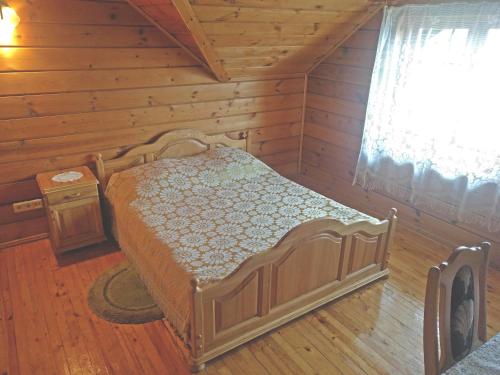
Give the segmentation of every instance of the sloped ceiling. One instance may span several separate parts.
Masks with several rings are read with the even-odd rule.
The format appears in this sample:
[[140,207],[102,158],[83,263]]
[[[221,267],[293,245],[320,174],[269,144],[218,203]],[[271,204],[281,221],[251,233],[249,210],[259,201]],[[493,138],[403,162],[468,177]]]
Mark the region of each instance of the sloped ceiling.
[[164,31],[188,49],[204,63],[220,81],[245,76],[262,76],[295,73],[306,73],[321,60],[328,55],[349,36],[372,17],[383,5],[382,1],[364,0],[127,0],[132,4]]

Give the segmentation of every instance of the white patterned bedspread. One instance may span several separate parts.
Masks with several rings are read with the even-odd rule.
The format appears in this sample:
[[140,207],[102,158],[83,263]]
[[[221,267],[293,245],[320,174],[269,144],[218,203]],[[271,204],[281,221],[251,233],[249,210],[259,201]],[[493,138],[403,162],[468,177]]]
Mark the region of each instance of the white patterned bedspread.
[[222,279],[236,269],[241,262],[253,254],[266,250],[273,246],[290,230],[302,222],[327,216],[331,216],[347,224],[359,220],[379,221],[353,209],[349,208],[284,178],[263,163],[244,151],[232,148],[219,148],[196,156],[178,159],[165,159],[132,169],[126,172],[132,174],[140,181],[136,186],[137,197],[130,205],[140,213],[145,224],[173,251],[175,260],[201,281]]
[[360,220],[379,221],[353,209],[349,208],[286,179],[246,152],[230,148],[219,148],[196,156],[177,159],[165,159],[129,169],[112,175],[107,187],[106,196],[111,204],[120,246],[139,273],[157,303],[181,336],[188,337],[191,312],[192,280],[195,276],[202,285],[222,279],[236,269],[241,262],[252,255],[275,246],[285,234],[299,224],[317,218],[331,216],[347,224]]

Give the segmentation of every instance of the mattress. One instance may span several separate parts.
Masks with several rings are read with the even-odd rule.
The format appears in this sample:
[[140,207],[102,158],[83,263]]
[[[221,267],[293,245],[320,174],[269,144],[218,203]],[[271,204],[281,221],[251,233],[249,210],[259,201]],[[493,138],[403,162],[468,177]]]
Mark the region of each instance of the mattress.
[[378,220],[336,202],[285,178],[251,155],[239,149],[221,147],[192,157],[164,159],[136,167],[114,174],[107,185],[106,196],[112,207],[120,245],[137,270],[160,307],[181,336],[185,336],[189,329],[191,298],[190,280],[196,277],[202,287],[222,279],[232,273],[244,260],[257,253],[265,251],[272,247],[288,232],[299,224],[314,219],[330,216],[346,224],[361,220],[378,223]]

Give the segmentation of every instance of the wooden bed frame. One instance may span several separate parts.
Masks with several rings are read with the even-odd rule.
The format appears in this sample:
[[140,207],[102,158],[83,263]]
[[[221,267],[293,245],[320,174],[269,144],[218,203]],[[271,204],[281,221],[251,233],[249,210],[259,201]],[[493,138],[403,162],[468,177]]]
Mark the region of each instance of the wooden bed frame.
[[[331,217],[318,219],[303,223],[292,229],[272,248],[247,259],[233,272],[222,280],[202,288],[196,279],[192,279],[192,312],[189,335],[187,342],[193,372],[204,368],[206,362],[248,341],[320,306],[376,280],[388,276],[387,266],[389,251],[396,225],[396,209],[391,209],[387,219],[375,224],[364,220],[347,225]],[[237,139],[232,139],[225,134],[207,135],[195,130],[177,130],[166,133],[153,143],[135,147],[116,159],[105,161],[97,154],[96,161],[98,177],[103,189],[112,173],[163,158],[193,155],[221,145],[246,149],[246,133],[239,133]]]

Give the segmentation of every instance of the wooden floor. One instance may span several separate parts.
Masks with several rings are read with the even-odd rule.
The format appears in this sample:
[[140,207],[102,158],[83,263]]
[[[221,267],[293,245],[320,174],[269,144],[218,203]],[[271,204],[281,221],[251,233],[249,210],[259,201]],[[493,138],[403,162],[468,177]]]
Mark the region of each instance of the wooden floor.
[[[188,372],[169,332],[161,322],[139,325],[120,325],[108,323],[93,315],[87,306],[87,291],[93,280],[105,269],[121,261],[124,256],[110,245],[76,252],[63,258],[57,264],[47,240],[0,251],[0,374],[183,374]],[[448,250],[429,240],[400,227],[390,261],[391,277],[304,316],[210,363],[205,371],[210,374],[376,374],[423,374],[422,337],[423,303],[426,273],[429,267],[447,257]],[[491,270],[488,281],[488,336],[500,330],[500,271]]]

